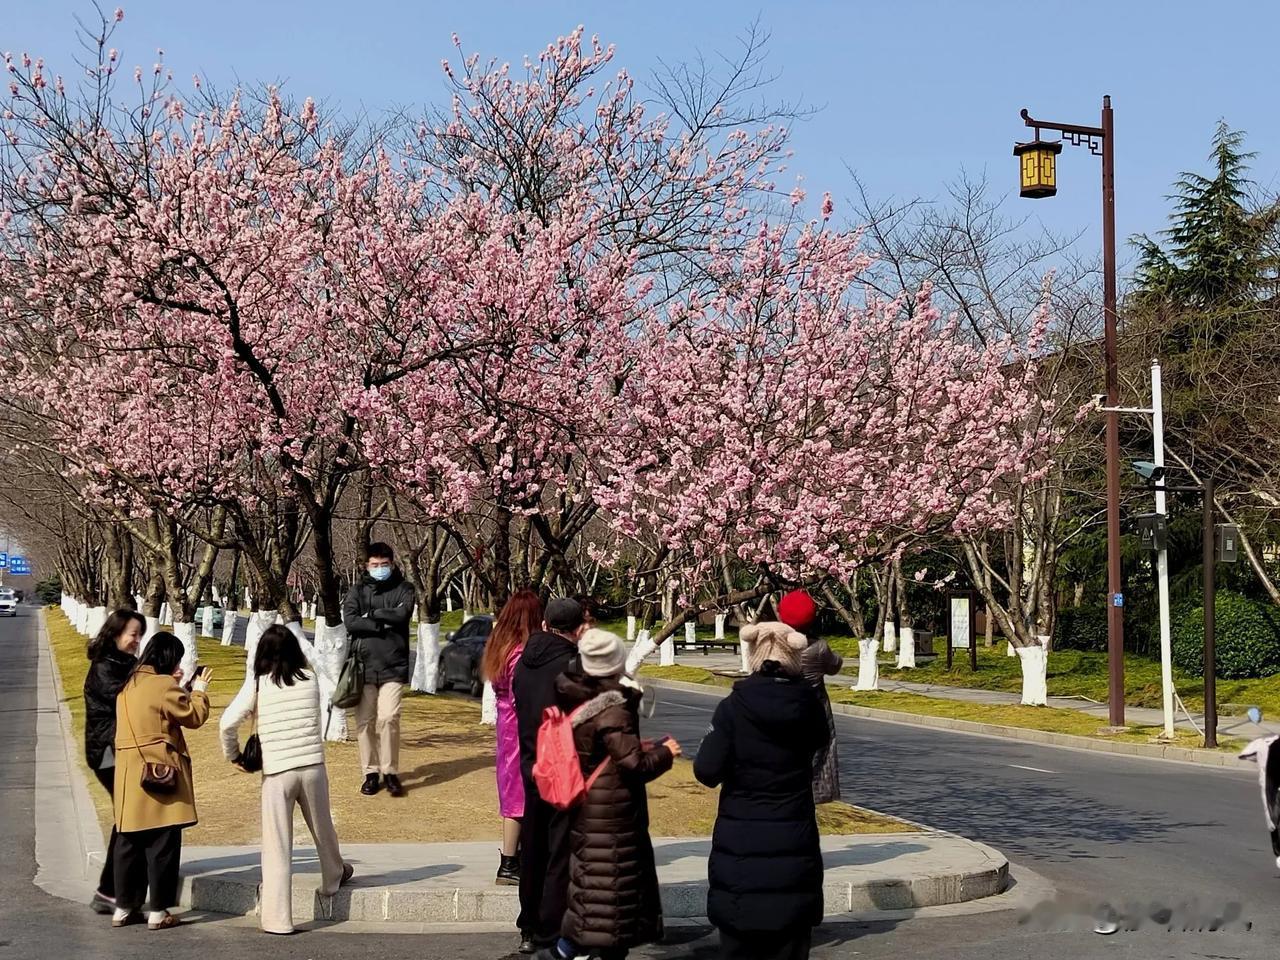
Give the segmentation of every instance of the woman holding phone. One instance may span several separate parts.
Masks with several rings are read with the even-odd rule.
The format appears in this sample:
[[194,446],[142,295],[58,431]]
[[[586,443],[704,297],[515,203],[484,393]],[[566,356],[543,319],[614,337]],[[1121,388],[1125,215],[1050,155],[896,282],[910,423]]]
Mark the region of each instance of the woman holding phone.
[[116,907],[111,925],[118,928],[143,921],[141,908],[149,890],[148,929],[159,930],[178,926],[179,920],[167,911],[177,903],[182,829],[197,822],[191,760],[182,729],[197,729],[207,721],[210,707],[206,691],[213,675],[207,666],[196,667],[189,692],[178,683],[184,646],[172,633],[160,632],[153,636],[117,699],[114,798],[116,837],[115,860]]
[[[224,755],[246,773],[261,772],[262,877],[259,914],[262,931],[285,936],[294,932],[292,909],[292,851],[295,807],[300,807],[314,842],[321,873],[320,895],[331,896],[353,877],[354,867],[343,862],[331,814],[322,722],[319,661],[312,645],[284,626],[276,625],[266,628],[255,649],[252,676],[224,712],[219,725]],[[251,762],[239,747],[238,727],[251,717],[255,717],[261,754]]]

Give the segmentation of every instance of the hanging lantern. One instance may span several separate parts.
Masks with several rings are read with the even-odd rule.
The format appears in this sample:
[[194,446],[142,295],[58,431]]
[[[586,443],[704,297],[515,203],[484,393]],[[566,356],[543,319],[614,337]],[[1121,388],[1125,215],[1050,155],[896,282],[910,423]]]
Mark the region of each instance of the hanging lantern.
[[1056,194],[1056,155],[1062,151],[1062,143],[1058,141],[1042,141],[1038,139],[1031,142],[1014,144],[1014,154],[1020,158],[1020,195],[1025,198],[1039,198],[1050,197]]

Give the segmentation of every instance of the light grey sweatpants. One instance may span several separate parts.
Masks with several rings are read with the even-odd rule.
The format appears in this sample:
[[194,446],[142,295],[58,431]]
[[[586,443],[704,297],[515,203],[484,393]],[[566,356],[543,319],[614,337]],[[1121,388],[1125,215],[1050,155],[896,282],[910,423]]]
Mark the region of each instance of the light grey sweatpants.
[[331,897],[338,891],[344,866],[332,820],[326,766],[321,763],[264,776],[262,782],[262,831],[260,921],[263,930],[274,933],[289,933],[293,931],[292,910],[292,858],[294,805],[299,805],[314,841],[321,869],[320,894]]

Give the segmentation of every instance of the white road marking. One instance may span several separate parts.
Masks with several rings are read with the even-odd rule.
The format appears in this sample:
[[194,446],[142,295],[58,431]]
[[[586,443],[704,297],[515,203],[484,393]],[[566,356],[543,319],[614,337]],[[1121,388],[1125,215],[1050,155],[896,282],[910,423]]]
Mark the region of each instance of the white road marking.
[[1019,769],[1046,774],[1055,774],[1055,771],[1036,767],[1017,764],[1007,764],[1007,766]]

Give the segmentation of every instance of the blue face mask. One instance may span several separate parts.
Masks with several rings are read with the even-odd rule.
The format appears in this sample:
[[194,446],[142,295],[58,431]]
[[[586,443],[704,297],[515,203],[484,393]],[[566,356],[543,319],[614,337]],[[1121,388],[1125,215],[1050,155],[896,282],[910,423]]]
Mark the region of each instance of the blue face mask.
[[392,572],[392,567],[378,567],[367,570],[371,577],[378,581],[384,581],[388,580]]

